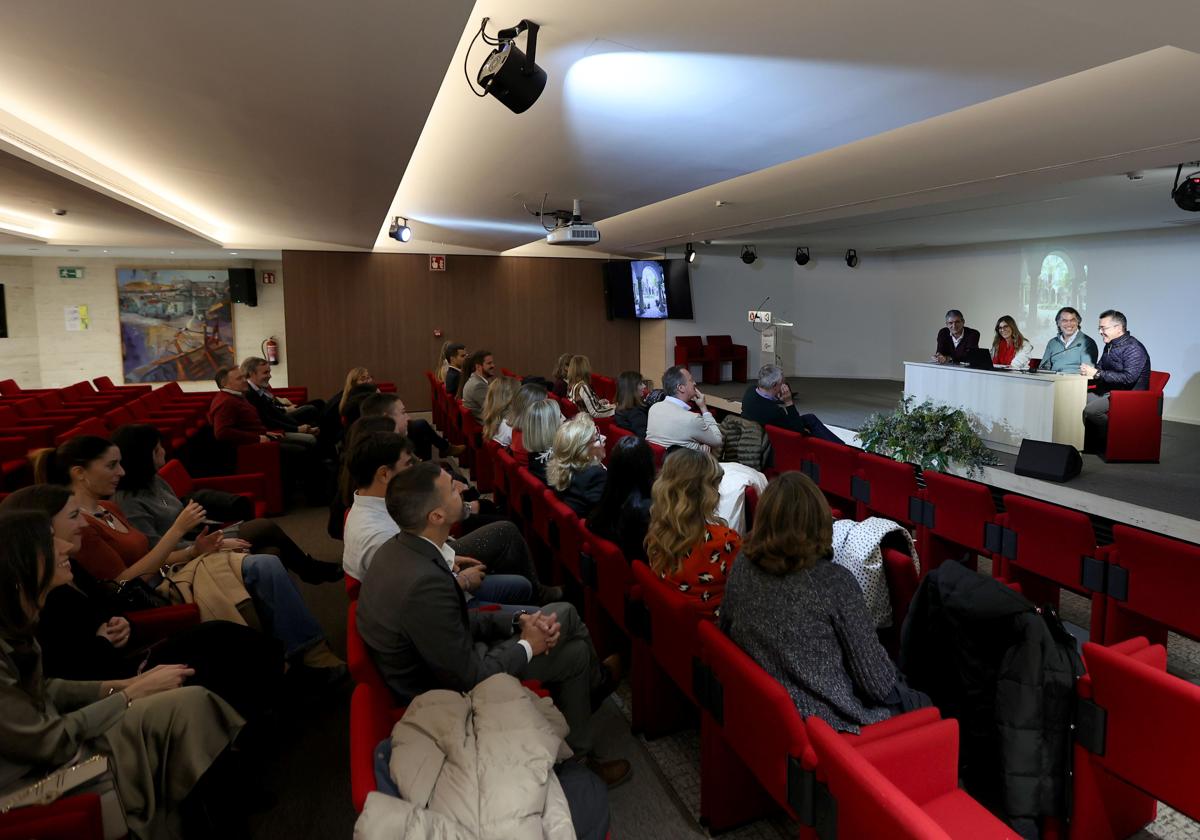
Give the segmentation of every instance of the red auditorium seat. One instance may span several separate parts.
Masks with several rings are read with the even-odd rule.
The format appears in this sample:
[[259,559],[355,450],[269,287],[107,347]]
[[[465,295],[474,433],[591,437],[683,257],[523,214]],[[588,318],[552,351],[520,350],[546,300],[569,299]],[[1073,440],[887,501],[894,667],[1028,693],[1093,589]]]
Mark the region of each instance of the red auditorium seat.
[[576,404],[571,400],[567,398],[561,398],[551,393],[550,395],[559,405],[564,419],[569,420],[578,414],[580,410]]
[[1086,643],[1082,653],[1089,673],[1077,682],[1080,705],[1076,728],[1073,811],[1070,833],[1071,840],[1115,840],[1131,836],[1154,818],[1159,800],[1195,821],[1200,819],[1200,786],[1196,782],[1196,758],[1200,753],[1200,687],[1165,672],[1166,649],[1139,637],[1108,648]]
[[104,836],[101,801],[99,794],[83,793],[67,796],[48,805],[17,808],[0,815],[0,840],[103,840]]
[[652,450],[654,463],[656,470],[661,468],[667,453],[667,448],[653,442],[647,440],[646,442]]
[[1109,644],[1136,636],[1146,636],[1158,644],[1166,644],[1169,629],[1194,639],[1200,639],[1200,613],[1196,608],[1200,587],[1200,547],[1118,523],[1112,527],[1113,543],[1102,550],[1108,562],[1105,643]]
[[236,476],[259,474],[263,476],[266,496],[264,498],[266,515],[272,516],[284,513],[283,489],[279,445],[273,441],[264,443],[248,444],[236,447]]
[[195,603],[174,605],[144,610],[133,611],[126,614],[126,618],[138,633],[138,638],[143,642],[153,642],[174,633],[195,626],[201,622],[199,608]]
[[[958,787],[958,721],[950,719],[936,721],[855,746],[850,739],[839,736],[826,722],[815,717],[807,719],[806,728],[816,754],[821,776],[826,779],[833,806],[828,811],[832,832],[821,833],[823,837],[856,838],[907,838],[911,840],[941,840],[945,838],[1015,840],[1020,836]],[[817,814],[818,823],[822,822],[822,813]]]
[[586,528],[573,510],[560,500],[554,490],[546,488],[543,492],[549,516],[548,545],[557,562],[577,581],[584,582],[581,570],[581,557],[586,536]]
[[475,471],[476,453],[482,449],[483,428],[466,405],[460,405],[460,414],[459,421],[463,442],[466,448],[458,459],[469,469]]
[[177,459],[171,459],[157,472],[171,487],[177,496],[181,499],[189,498],[196,489],[207,489],[223,491],[248,497],[253,504],[254,518],[260,518],[266,515],[267,504],[266,499],[268,495],[266,478],[262,473],[193,478],[188,472],[182,462]]
[[635,437],[634,433],[613,424],[605,433],[606,437],[605,444],[606,454],[605,459],[607,461],[616,445],[619,440],[624,437]]
[[853,499],[852,480],[858,467],[859,452],[856,448],[807,436],[804,442],[807,458],[801,469],[815,482],[825,495],[837,518],[852,516],[856,508]]
[[627,607],[633,583],[633,579],[629,561],[618,546],[587,531],[585,526],[586,539],[582,550],[586,559],[581,560],[581,571],[586,582],[593,581],[597,602],[604,610],[613,625],[627,636],[626,615]]
[[1110,391],[1110,404],[1104,460],[1110,462],[1160,462],[1162,429],[1163,391],[1170,377],[1169,372],[1151,371],[1148,391]]
[[872,515],[887,518],[900,523],[911,529],[917,525],[923,499],[923,494],[917,483],[915,466],[861,450],[857,455],[857,470],[852,479],[852,494],[858,504],[856,518],[860,520]]
[[[710,364],[715,365],[715,374],[713,384],[719,383],[722,362],[731,361],[732,372],[731,379],[736,382],[745,382],[747,378],[747,346],[738,344],[734,344],[731,335],[710,335],[705,337],[707,344],[705,348],[705,354]],[[705,382],[710,382],[706,376]]]
[[136,394],[141,393],[147,393],[153,390],[152,386],[148,384],[134,384],[118,385],[114,384],[110,377],[104,376],[93,378],[92,382],[100,393],[111,392],[124,392]]
[[[1000,560],[998,543],[989,548],[990,536],[994,538],[1000,533],[996,524],[996,507],[990,490],[987,485],[930,470],[922,472],[925,485],[925,502],[922,526],[919,530],[921,537],[923,572],[928,572],[947,559],[961,559],[968,551],[970,555],[968,564],[973,570],[976,566],[976,555],[983,555]],[[1002,575],[1003,569],[994,567],[993,572],[996,576]]]
[[439,398],[438,390],[444,392],[444,389],[438,381],[432,371],[426,370],[424,373],[430,389],[430,409],[433,424],[439,429],[443,428],[445,423],[441,408],[443,407]]
[[591,384],[594,392],[599,397],[610,402],[615,402],[616,398],[617,385],[616,380],[610,377],[597,374],[593,374],[591,378]]
[[807,436],[775,426],[766,426],[765,431],[770,441],[773,453],[773,468],[768,472],[773,475],[789,471],[801,471],[804,461],[808,459],[806,446]]
[[689,369],[693,365],[698,364],[702,366],[702,373],[701,382],[708,384],[717,384],[719,380],[719,367],[707,358],[702,336],[676,336],[674,350],[674,365]]
[[35,419],[24,418],[10,405],[0,404],[0,436],[11,437],[18,437],[24,439],[28,448],[32,449],[55,446],[56,427],[49,424],[40,423]]
[[110,437],[110,429],[98,418],[92,417],[56,436],[55,445],[60,445],[71,438],[88,435],[106,438]]

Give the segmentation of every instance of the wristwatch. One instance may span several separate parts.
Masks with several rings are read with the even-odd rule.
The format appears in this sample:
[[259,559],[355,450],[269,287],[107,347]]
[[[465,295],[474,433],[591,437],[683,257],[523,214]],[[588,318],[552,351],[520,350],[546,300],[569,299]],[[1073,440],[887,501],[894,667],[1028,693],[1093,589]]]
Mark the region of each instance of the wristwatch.
[[514,634],[520,632],[520,617],[529,613],[529,611],[524,609],[516,611],[512,618],[511,627]]

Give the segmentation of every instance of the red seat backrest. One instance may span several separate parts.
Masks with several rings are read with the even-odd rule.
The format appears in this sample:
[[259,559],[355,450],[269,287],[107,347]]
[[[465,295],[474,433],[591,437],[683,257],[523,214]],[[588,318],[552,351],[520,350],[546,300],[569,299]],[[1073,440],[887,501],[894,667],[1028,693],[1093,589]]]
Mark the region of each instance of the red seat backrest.
[[584,526],[585,543],[584,550],[590,555],[595,566],[597,599],[613,621],[623,632],[627,632],[625,610],[633,579],[629,561],[618,546],[589,532]]
[[631,566],[632,574],[651,617],[650,647],[657,662],[689,699],[694,700],[692,661],[699,653],[697,624],[708,619],[703,617],[704,607],[700,600],[680,593],[671,585],[661,580],[644,562],[634,561]]
[[914,520],[910,515],[910,500],[921,498],[922,494],[916,480],[916,468],[911,464],[900,462],[868,452],[858,452],[858,476],[866,482],[866,488],[860,487],[860,492],[856,497],[865,495],[861,490],[866,489],[867,501],[860,500],[865,512],[889,518],[905,524],[912,524]]
[[1161,393],[1164,389],[1170,378],[1170,373],[1166,372],[1152,370],[1150,374],[1148,390]]
[[927,500],[933,507],[933,525],[929,528],[933,534],[981,554],[988,554],[985,544],[985,525],[993,523],[996,517],[995,505],[989,488],[980,483],[933,471],[929,470],[923,472]]
[[365,684],[391,699],[392,695],[370,654],[369,650],[359,633],[356,624],[357,600],[352,600],[348,606],[346,632],[347,665],[351,675],[356,683]]
[[849,502],[852,498],[852,479],[858,466],[858,452],[857,448],[810,437],[805,442],[808,454],[808,459],[816,468],[815,482],[830,500],[832,505],[852,512],[854,508]]
[[177,497],[181,499],[187,498],[192,492],[194,486],[192,478],[182,463],[177,459],[171,459],[157,472],[171,487]]
[[1121,569],[1127,577],[1124,598],[1109,597],[1105,641],[1109,644],[1147,631],[1146,620],[1161,625],[1154,641],[1165,643],[1165,629],[1170,629],[1195,639],[1200,639],[1200,612],[1196,608],[1200,600],[1200,547],[1129,526],[1117,524],[1112,527],[1113,543],[1108,556],[1110,580]]
[[774,455],[774,467],[777,472],[796,471],[801,470],[803,461],[808,460],[808,451],[806,446],[807,438],[802,434],[774,426],[766,426],[765,431],[771,444]]
[[690,354],[694,353],[697,354],[702,353],[703,349],[703,340],[701,336],[677,336],[675,340],[675,346],[685,348]]
[[548,543],[565,569],[578,581],[582,581],[580,557],[583,549],[586,528],[573,510],[560,500],[552,488],[545,488],[544,495],[550,519],[549,535],[550,539]]
[[723,347],[732,345],[733,341],[731,335],[709,335],[705,337],[708,344]]

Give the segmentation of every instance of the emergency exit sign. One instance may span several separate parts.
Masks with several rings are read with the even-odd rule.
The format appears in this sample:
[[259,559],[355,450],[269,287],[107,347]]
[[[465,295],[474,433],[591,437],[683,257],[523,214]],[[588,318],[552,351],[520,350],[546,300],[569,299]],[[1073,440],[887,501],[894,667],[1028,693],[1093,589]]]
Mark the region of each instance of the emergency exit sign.
[[85,271],[84,267],[64,267],[60,266],[58,269],[58,277],[62,280],[77,280],[84,279]]

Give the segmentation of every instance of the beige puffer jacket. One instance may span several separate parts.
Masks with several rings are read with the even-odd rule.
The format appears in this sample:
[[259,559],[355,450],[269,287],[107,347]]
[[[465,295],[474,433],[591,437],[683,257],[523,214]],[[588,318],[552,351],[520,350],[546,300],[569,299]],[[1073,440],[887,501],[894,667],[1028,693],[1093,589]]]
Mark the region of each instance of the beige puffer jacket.
[[393,730],[390,772],[403,798],[372,792],[355,826],[355,840],[397,840],[401,838],[427,838],[431,840],[575,840],[575,833],[566,799],[552,767],[573,754],[563,739],[569,727],[549,698],[539,698],[509,675],[497,673],[466,694],[437,689],[417,696]]

